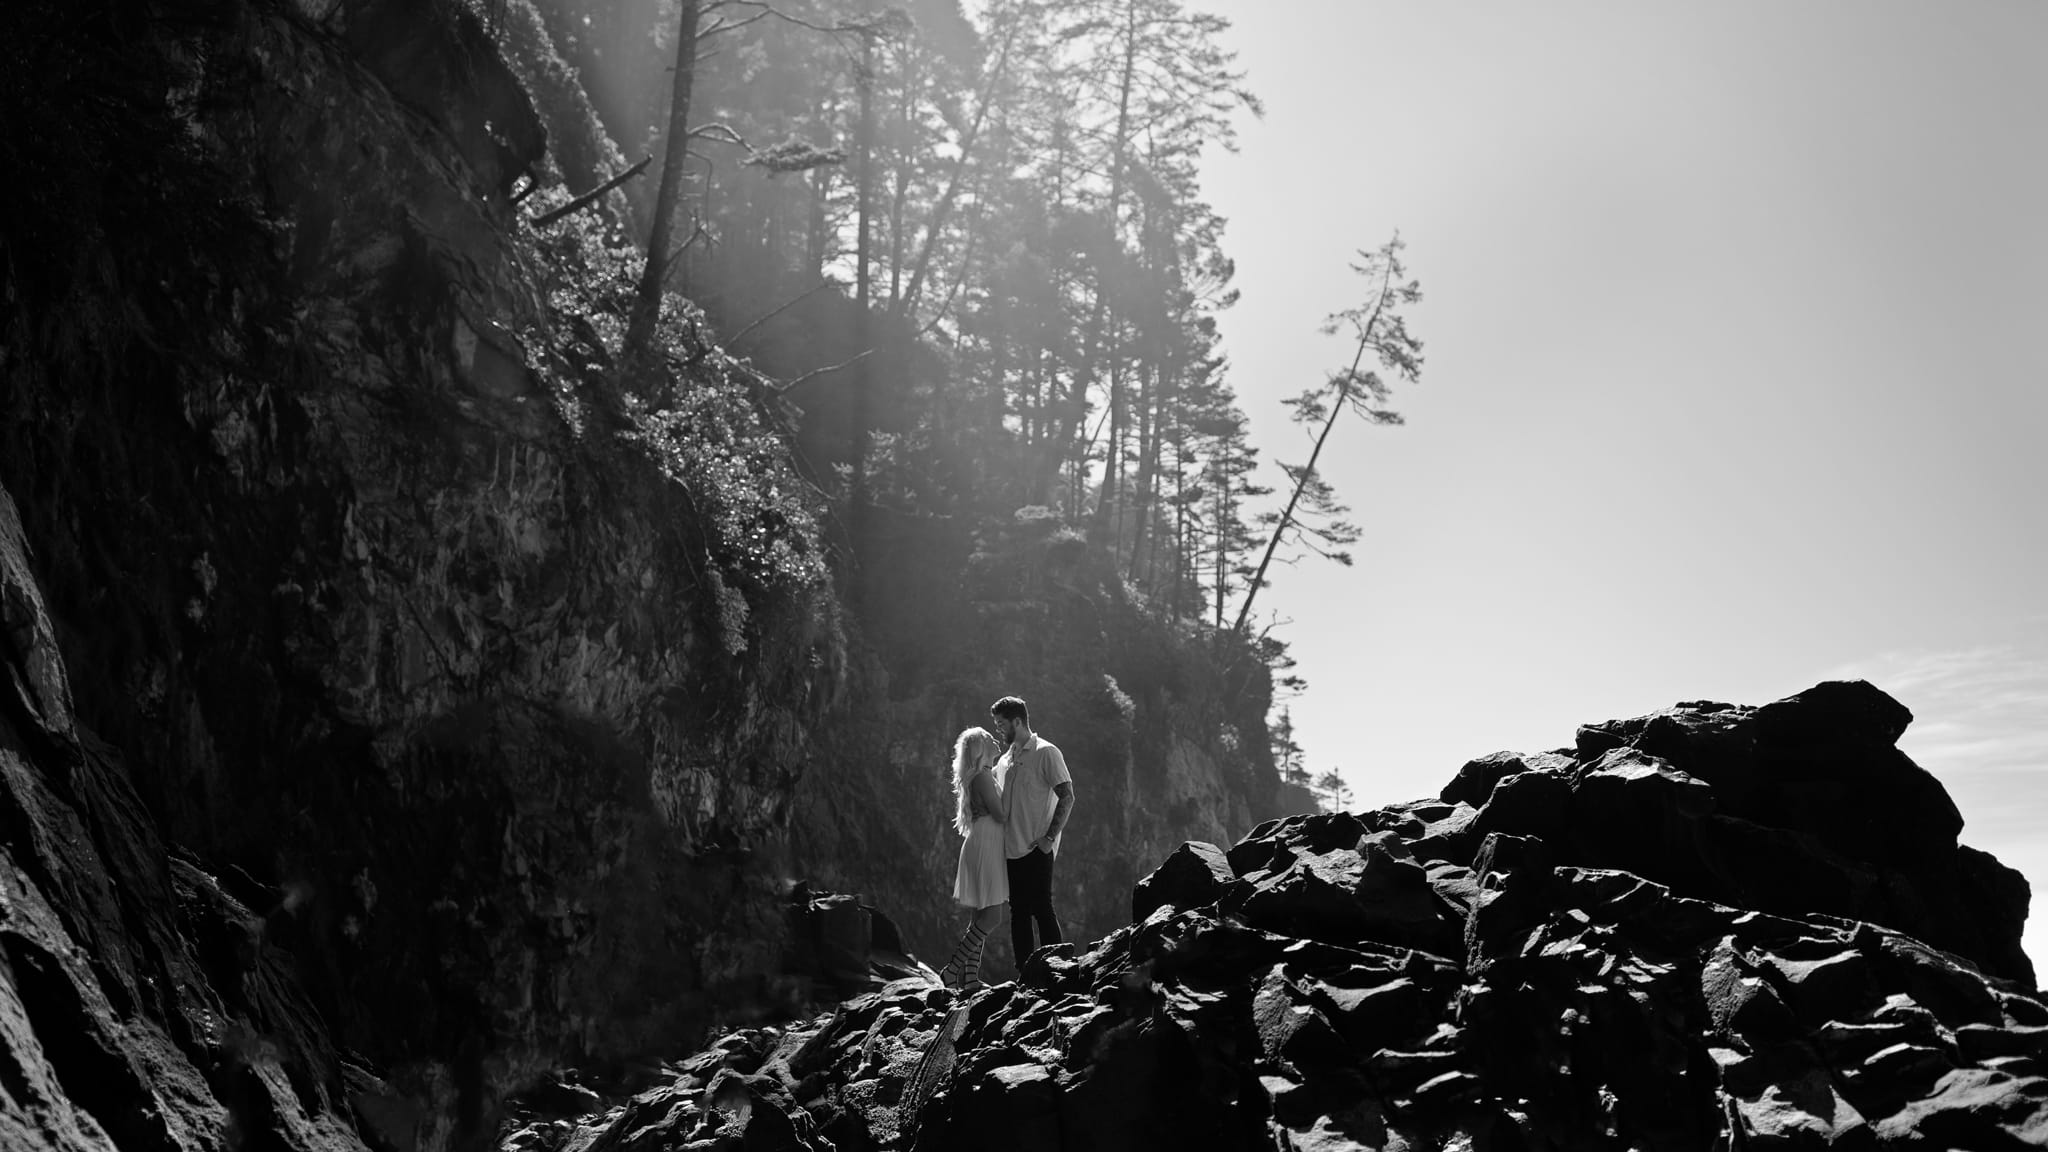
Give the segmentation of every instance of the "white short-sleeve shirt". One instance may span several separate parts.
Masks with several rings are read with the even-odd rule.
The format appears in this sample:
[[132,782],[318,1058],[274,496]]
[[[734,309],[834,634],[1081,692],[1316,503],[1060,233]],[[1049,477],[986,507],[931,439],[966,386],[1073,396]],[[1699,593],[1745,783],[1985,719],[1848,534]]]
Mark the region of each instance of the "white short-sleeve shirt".
[[[1034,734],[1008,750],[996,766],[1004,800],[1005,814],[1005,851],[1008,858],[1021,858],[1030,852],[1033,844],[1048,831],[1057,800],[1054,790],[1057,785],[1071,780],[1063,755],[1055,745]],[[1057,856],[1059,843],[1056,839],[1053,851]]]

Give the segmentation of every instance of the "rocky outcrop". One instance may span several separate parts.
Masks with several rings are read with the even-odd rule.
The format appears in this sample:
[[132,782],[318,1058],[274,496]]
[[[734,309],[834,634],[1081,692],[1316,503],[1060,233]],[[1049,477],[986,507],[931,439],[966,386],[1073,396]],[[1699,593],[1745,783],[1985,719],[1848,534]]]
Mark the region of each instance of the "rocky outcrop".
[[[905,978],[801,1026],[734,1032],[632,1100],[579,1117],[533,1117],[507,1134],[505,1148],[968,1148],[1971,1149],[1983,1152],[2048,1145],[2048,1009],[2015,947],[2025,913],[2025,883],[1982,853],[1965,866],[1999,890],[1961,953],[1918,938],[1950,923],[1927,910],[1957,896],[1953,810],[1938,782],[1890,748],[1909,716],[1867,683],[1829,683],[1757,710],[1705,703],[1582,730],[1577,750],[1468,762],[1438,800],[1269,822],[1227,849],[1186,843],[1133,891],[1133,922],[1091,943],[1039,950],[1020,980],[965,997]],[[1728,857],[1761,842],[1775,849],[1738,869]],[[1791,791],[1811,802],[1780,809],[1760,798]],[[1891,832],[1931,811],[1909,844]],[[1890,895],[1873,902],[1865,876]]]
[[[1828,682],[1758,709],[1714,703],[1685,704],[1649,716],[1580,728],[1573,762],[1593,765],[1572,780],[1574,861],[1635,871],[1700,897],[1772,913],[1816,912],[1882,924],[1964,956],[1991,974],[2033,985],[2034,971],[2018,940],[2030,896],[2024,878],[1987,855],[1958,843],[1963,818],[1936,778],[1894,746],[1912,718],[1906,708],[1865,682]],[[1676,788],[1699,799],[1675,804],[1649,795]],[[1684,783],[1659,765],[1678,767]]]

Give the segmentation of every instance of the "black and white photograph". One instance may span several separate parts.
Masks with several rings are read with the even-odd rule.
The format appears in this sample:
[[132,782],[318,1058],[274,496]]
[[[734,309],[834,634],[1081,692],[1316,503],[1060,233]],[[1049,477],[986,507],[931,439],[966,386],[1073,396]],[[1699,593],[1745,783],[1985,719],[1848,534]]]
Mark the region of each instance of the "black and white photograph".
[[2048,1147],[2048,930],[2031,897],[2048,875],[2048,3],[1998,0],[12,0],[0,6],[0,1152],[2015,1152]]

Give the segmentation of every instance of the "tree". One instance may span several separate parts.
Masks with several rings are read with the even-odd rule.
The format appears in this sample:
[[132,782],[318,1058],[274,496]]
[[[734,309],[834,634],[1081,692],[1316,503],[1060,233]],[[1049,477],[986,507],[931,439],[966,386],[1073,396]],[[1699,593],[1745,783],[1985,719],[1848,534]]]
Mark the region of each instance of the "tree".
[[1325,796],[1332,812],[1344,811],[1348,806],[1351,791],[1339,771],[1333,769],[1326,772],[1316,780],[1316,786]]
[[673,226],[682,183],[690,133],[688,126],[699,36],[700,0],[680,0],[677,19],[677,47],[672,82],[665,154],[645,261],[635,293],[624,344],[624,359],[629,371],[643,371],[649,359],[670,263]]
[[1213,438],[1203,458],[1202,485],[1208,494],[1206,517],[1196,528],[1203,539],[1209,588],[1213,601],[1213,628],[1223,629],[1227,600],[1251,571],[1242,559],[1255,544],[1244,515],[1248,502],[1271,491],[1252,482],[1258,453],[1247,444],[1242,414],[1232,411],[1226,428]]
[[1285,783],[1305,788],[1309,785],[1311,776],[1305,764],[1303,748],[1294,738],[1294,728],[1289,710],[1283,708],[1269,730],[1269,736],[1275,763]]
[[[867,357],[874,349],[873,301],[872,297],[875,136],[874,87],[874,35],[863,36],[861,56],[855,66],[858,114],[855,146],[857,159],[856,178],[857,227],[855,275],[855,332],[861,358],[854,366],[848,452],[850,467],[848,497],[849,534],[856,554],[865,542],[866,508],[868,501],[868,456],[871,432],[869,408],[872,392],[872,360]],[[852,584],[857,602],[865,584],[857,566]]]
[[[1353,361],[1322,384],[1287,401],[1293,421],[1309,426],[1321,425],[1306,465],[1284,468],[1293,484],[1287,504],[1275,520],[1261,560],[1248,586],[1232,630],[1242,631],[1278,548],[1286,540],[1306,541],[1310,546],[1347,543],[1356,537],[1356,529],[1338,518],[1344,510],[1315,469],[1337,419],[1348,410],[1373,424],[1400,424],[1401,416],[1384,406],[1391,397],[1391,387],[1376,369],[1360,369],[1371,352],[1381,367],[1411,385],[1418,380],[1422,363],[1421,343],[1408,333],[1400,308],[1421,300],[1420,282],[1408,280],[1398,254],[1404,246],[1398,235],[1373,253],[1360,252],[1361,261],[1352,265],[1353,271],[1376,284],[1366,303],[1331,315],[1321,330],[1328,335],[1348,326],[1356,339]],[[1334,550],[1322,553],[1348,566],[1349,554]]]

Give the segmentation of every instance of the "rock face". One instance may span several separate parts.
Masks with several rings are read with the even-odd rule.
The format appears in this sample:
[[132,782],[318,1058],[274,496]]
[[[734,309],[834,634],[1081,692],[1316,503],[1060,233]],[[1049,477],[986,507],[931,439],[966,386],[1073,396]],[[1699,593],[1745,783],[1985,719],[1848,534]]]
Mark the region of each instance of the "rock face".
[[351,1096],[372,1112],[397,1097],[338,1053],[274,934],[289,912],[278,902],[251,906],[187,859],[170,855],[132,787],[119,754],[79,724],[52,620],[29,570],[29,554],[14,502],[0,490],[0,830],[0,1068],[0,1147],[16,1150],[280,1148],[362,1150]]
[[[1228,849],[1185,843],[1133,891],[1133,922],[1092,943],[1039,950],[1020,980],[964,997],[912,977],[800,1026],[733,1033],[630,1102],[578,1118],[537,1116],[507,1135],[505,1148],[1330,1149],[2016,1149],[2048,1146],[2048,1010],[2015,946],[2025,913],[2025,884],[1989,857],[1958,849],[1941,786],[1891,747],[1908,714],[1867,683],[1829,683],[1758,709],[1704,703],[1582,729],[1577,751],[1471,761],[1434,801],[1271,821]],[[1973,936],[1930,946],[1955,921],[1937,910],[1982,883],[2000,898],[1980,908]]]
[[[23,89],[114,76],[80,122],[82,156],[104,122],[129,160],[76,177],[105,196],[62,241],[24,226],[0,361],[0,491],[13,495],[6,620],[25,708],[4,736],[14,805],[0,881],[40,893],[64,932],[38,921],[3,967],[31,1004],[18,1065],[53,1057],[51,1118],[75,1102],[127,1147],[154,1146],[125,1134],[171,1124],[167,1146],[222,1147],[225,1132],[259,1124],[296,1148],[318,1143],[284,1119],[303,1113],[356,1141],[350,1098],[386,1099],[395,1148],[471,1147],[493,1129],[497,1101],[564,1059],[617,1060],[703,1034],[718,1003],[774,1003],[783,930],[780,878],[758,858],[783,828],[813,729],[836,701],[846,657],[837,601],[799,501],[800,480],[748,378],[715,348],[648,389],[630,414],[603,407],[588,319],[601,277],[570,275],[564,229],[536,240],[504,202],[504,186],[538,146],[531,110],[501,63],[466,69],[480,27],[456,5],[344,4],[318,29],[277,5],[221,4],[116,30],[91,8],[30,1],[8,15],[53,41],[9,56],[48,70]],[[412,73],[438,121],[405,104],[351,50],[378,67]],[[402,28],[410,7],[459,10],[453,24]],[[355,1051],[357,1070],[385,1087],[347,1088],[338,1049]],[[100,1107],[132,1087],[131,1116]],[[233,222],[184,215],[196,203]]]

